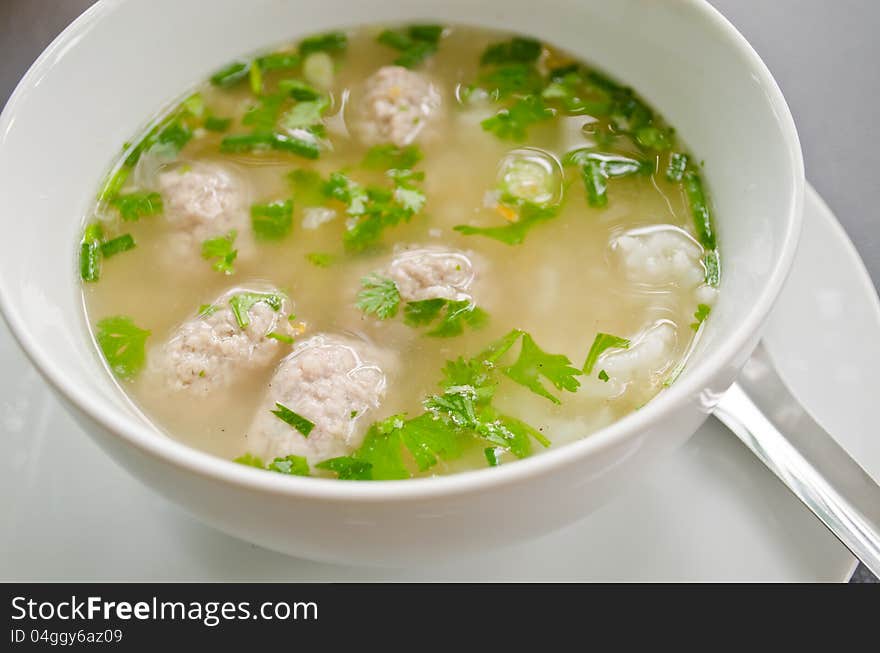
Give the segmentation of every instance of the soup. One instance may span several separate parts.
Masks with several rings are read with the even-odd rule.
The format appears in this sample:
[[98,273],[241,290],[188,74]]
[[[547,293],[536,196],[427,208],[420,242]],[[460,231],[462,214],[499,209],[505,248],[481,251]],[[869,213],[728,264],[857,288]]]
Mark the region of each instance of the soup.
[[277,473],[361,480],[401,479],[498,466],[583,438],[644,405],[676,379],[704,325],[717,294],[721,266],[700,163],[680,144],[673,129],[633,91],[566,53],[530,38],[461,26],[414,25],[322,34],[226,65],[172,105],[126,146],[101,186],[79,247],[84,307],[99,349],[123,390],[150,422],[167,435],[215,455]]

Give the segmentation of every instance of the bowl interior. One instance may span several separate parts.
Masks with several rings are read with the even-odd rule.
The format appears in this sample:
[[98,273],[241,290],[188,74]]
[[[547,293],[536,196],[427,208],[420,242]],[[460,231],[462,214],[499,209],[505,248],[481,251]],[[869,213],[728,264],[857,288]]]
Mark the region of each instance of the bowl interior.
[[705,176],[713,197],[724,266],[721,297],[702,343],[681,379],[667,394],[674,395],[680,384],[694,383],[702,367],[727,365],[734,346],[768,309],[791,259],[798,228],[803,179],[800,153],[790,115],[772,79],[739,35],[706,4],[698,1],[658,2],[654,0],[545,0],[537,12],[534,3],[521,0],[409,0],[377,0],[355,3],[344,0],[251,0],[215,0],[207,12],[202,0],[102,1],[83,16],[44,53],[21,84],[0,118],[0,221],[5,236],[0,243],[0,303],[15,333],[43,372],[70,397],[124,433],[145,432],[142,419],[121,394],[96,355],[83,321],[75,258],[82,220],[103,173],[123,144],[157,109],[225,62],[266,46],[320,30],[364,23],[396,23],[427,19],[450,23],[465,22],[531,34],[568,49],[636,88],[666,117],[705,164]]

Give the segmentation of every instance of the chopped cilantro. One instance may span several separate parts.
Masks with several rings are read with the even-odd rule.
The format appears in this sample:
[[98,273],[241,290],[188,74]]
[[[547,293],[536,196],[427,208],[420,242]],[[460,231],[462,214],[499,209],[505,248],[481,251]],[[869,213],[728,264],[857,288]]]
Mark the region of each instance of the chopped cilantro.
[[117,195],[110,200],[110,204],[117,209],[123,220],[128,221],[136,221],[143,217],[155,215],[159,214],[163,212],[163,203],[161,195],[155,192],[135,192],[127,194]]
[[254,305],[261,302],[266,304],[276,312],[282,308],[284,297],[278,293],[269,293],[243,292],[232,296],[228,302],[238,325],[241,329],[245,329],[250,323],[249,316],[249,312]]
[[543,93],[545,89],[545,80],[537,70],[531,64],[513,63],[494,68],[482,74],[479,79],[481,86],[485,87],[494,100],[499,100],[513,95],[524,96],[538,96],[547,97]]
[[280,403],[276,402],[276,409],[269,411],[275,416],[295,429],[307,438],[316,425],[312,422]]
[[347,47],[347,35],[343,32],[335,31],[307,38],[301,41],[298,48],[299,54],[303,57],[315,52],[343,52]]
[[695,322],[690,324],[690,328],[696,331],[700,328],[700,326],[707,318],[711,311],[711,306],[701,303],[697,305],[697,309],[694,315]]
[[408,478],[410,474],[403,461],[401,447],[401,429],[404,424],[403,416],[395,415],[384,420],[374,423],[368,431],[360,448],[355,452],[354,457],[370,466],[371,480],[392,480]]
[[260,469],[265,469],[265,465],[262,459],[250,453],[246,453],[232,460],[234,462],[243,465],[253,467]]
[[677,153],[671,153],[665,175],[668,180],[674,182],[680,182],[682,179],[688,164],[688,158],[687,154]]
[[445,308],[445,312],[438,326],[426,333],[429,337],[454,337],[462,334],[465,324],[475,329],[483,326],[488,318],[487,313],[467,300],[454,301],[441,298],[434,298],[412,302],[408,302],[404,308],[404,322],[408,325],[413,327],[424,326],[435,321]]
[[714,250],[716,246],[716,240],[711,215],[700,176],[696,171],[688,170],[683,176],[684,188],[690,207],[698,239],[701,244],[707,249]]
[[489,447],[484,449],[484,454],[488,464],[491,468],[500,465],[500,456],[503,449],[496,447]]
[[262,204],[256,204],[251,206],[251,223],[255,236],[261,240],[279,240],[285,237],[290,231],[292,226],[293,204],[291,200],[285,200]]
[[565,164],[570,165],[578,165],[582,167],[582,175],[587,194],[588,204],[593,207],[599,208],[607,205],[607,180],[624,177],[636,174],[651,174],[654,170],[654,163],[649,160],[641,160],[619,155],[605,154],[592,151],[588,149],[580,149],[569,153],[565,158]]
[[604,369],[600,370],[598,374],[598,378],[604,382],[608,382],[610,378],[606,371]]
[[128,380],[134,377],[142,368],[146,360],[145,343],[151,332],[137,327],[129,317],[123,316],[115,316],[100,320],[96,325],[96,339],[102,352],[113,372],[121,379]]
[[549,354],[540,349],[530,335],[526,333],[522,338],[520,355],[515,363],[504,370],[505,374],[513,380],[558,405],[561,401],[547,390],[540,380],[542,376],[552,383],[557,389],[575,392],[580,385],[576,377],[583,372],[571,365],[570,361],[566,356],[559,354]]
[[400,169],[411,169],[421,160],[423,155],[418,146],[410,145],[401,148],[391,144],[371,146],[361,164],[366,168],[383,170]]
[[526,136],[527,129],[532,125],[553,118],[555,114],[553,110],[547,107],[540,96],[532,95],[527,95],[514,103],[511,107],[501,109],[493,117],[483,120],[481,124],[484,130],[494,133],[499,138],[511,140],[523,140]]
[[555,206],[544,207],[525,202],[521,204],[519,211],[519,219],[503,226],[495,227],[476,227],[468,225],[458,225],[453,229],[465,235],[480,235],[492,238],[509,245],[517,245],[522,243],[530,230],[539,224],[554,218],[558,215],[559,208]]
[[587,195],[588,204],[593,207],[598,208],[603,207],[607,205],[607,182],[608,176],[604,173],[600,162],[593,160],[588,160],[582,167],[582,175]]
[[301,57],[295,53],[287,52],[279,52],[259,57],[256,61],[260,69],[264,72],[296,68],[301,63]]
[[279,81],[278,85],[279,91],[288,95],[298,101],[312,101],[317,100],[322,97],[321,93],[313,87],[305,82],[295,79],[287,79]]
[[396,50],[400,53],[393,63],[408,68],[414,68],[436,52],[443,32],[443,27],[438,25],[414,25],[404,30],[385,30],[377,38],[378,42]]
[[518,63],[535,63],[543,50],[540,42],[531,38],[515,37],[507,41],[493,44],[487,47],[480,59],[480,65]]
[[595,364],[602,353],[608,349],[613,348],[618,348],[627,349],[631,344],[629,340],[609,334],[600,332],[596,336],[591,346],[584,364],[583,369],[584,374],[591,374]]
[[102,243],[100,247],[103,257],[108,258],[120,253],[133,249],[136,245],[133,237],[129,234],[124,234],[122,235]]
[[403,425],[401,432],[402,441],[413,457],[419,470],[424,471],[437,464],[438,457],[447,460],[458,457],[462,451],[461,434],[442,420],[437,419],[429,413],[425,413],[408,421]]
[[310,471],[309,466],[306,458],[301,456],[293,455],[275,458],[266,468],[270,471],[289,475],[302,476],[310,476]]
[[252,152],[257,152],[269,149],[288,152],[310,159],[318,159],[321,150],[314,138],[306,138],[278,133],[255,132],[250,134],[237,134],[226,136],[221,142],[221,152],[229,153]]
[[282,95],[270,95],[259,98],[257,102],[249,107],[242,119],[242,124],[253,128],[256,133],[269,133],[274,130],[278,122],[284,102],[286,98]]
[[317,468],[334,472],[339,480],[372,480],[371,463],[347,456],[342,456],[322,461],[314,466]]
[[357,307],[367,314],[374,314],[381,320],[393,317],[397,314],[400,301],[399,291],[394,281],[389,278],[376,274],[372,274],[361,279],[362,290],[358,294]]
[[214,313],[219,310],[219,306],[211,304],[201,304],[197,312],[197,317],[206,317]]
[[205,117],[204,126],[208,131],[219,132],[223,132],[227,131],[231,124],[232,120],[229,118],[221,118],[213,116]]
[[326,253],[313,252],[306,255],[307,260],[313,265],[322,268],[326,268],[333,264],[335,258],[332,254]]
[[323,114],[329,106],[329,101],[324,96],[314,100],[297,102],[294,106],[281,117],[281,125],[288,130],[302,129],[322,124]]
[[249,72],[249,65],[244,62],[238,61],[230,64],[213,74],[210,78],[211,85],[227,88],[235,85],[246,78]]
[[237,234],[236,230],[231,230],[227,235],[208,239],[202,242],[201,251],[202,258],[206,260],[216,259],[212,264],[212,269],[227,275],[233,274],[234,270],[233,264],[237,256],[237,250],[233,247]]
[[298,169],[289,173],[287,177],[293,189],[294,200],[301,206],[321,206],[324,202],[323,181],[320,175],[317,171],[305,169]]

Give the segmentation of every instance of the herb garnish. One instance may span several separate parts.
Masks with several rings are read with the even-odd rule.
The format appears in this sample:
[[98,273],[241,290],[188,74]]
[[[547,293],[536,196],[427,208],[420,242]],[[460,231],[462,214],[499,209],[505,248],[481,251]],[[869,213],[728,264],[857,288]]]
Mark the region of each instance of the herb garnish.
[[283,306],[284,296],[279,293],[269,293],[243,292],[233,295],[229,300],[229,304],[238,325],[242,329],[246,329],[250,323],[249,312],[254,305],[261,302],[266,304],[276,312],[280,310]]
[[116,376],[124,380],[132,379],[142,368],[145,362],[145,342],[152,332],[137,327],[129,317],[123,316],[115,316],[102,319],[96,325],[96,339],[109,365]]
[[276,402],[276,409],[269,411],[275,416],[295,429],[307,438],[316,425],[312,422],[280,403]]
[[234,247],[234,242],[237,235],[237,230],[231,230],[228,234],[203,241],[201,247],[201,257],[206,260],[216,259],[212,264],[212,269],[227,275],[231,275],[234,271],[233,263],[237,257],[238,252]]
[[583,367],[584,374],[591,374],[596,362],[601,354],[608,349],[615,348],[627,349],[631,344],[629,340],[624,338],[605,333],[600,332],[596,336],[590,348]]
[[292,226],[293,204],[291,200],[281,200],[265,204],[256,204],[251,206],[251,220],[252,228],[256,237],[261,240],[279,240],[285,237],[290,231]]
[[394,317],[397,313],[400,301],[399,291],[394,281],[389,278],[375,274],[371,274],[361,279],[362,289],[358,295],[357,307],[367,314],[375,314],[378,319],[383,320]]
[[377,38],[378,42],[397,50],[401,54],[393,61],[397,65],[409,68],[414,68],[436,52],[444,28],[439,25],[414,25],[405,29],[397,30],[385,30]]

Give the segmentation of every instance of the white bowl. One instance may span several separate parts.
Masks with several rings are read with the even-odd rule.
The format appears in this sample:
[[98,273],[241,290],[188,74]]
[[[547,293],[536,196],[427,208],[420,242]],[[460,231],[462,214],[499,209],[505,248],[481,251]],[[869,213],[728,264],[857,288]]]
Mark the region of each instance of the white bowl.
[[[802,158],[792,117],[770,73],[740,34],[707,3],[696,0],[546,0],[539,5],[527,0],[376,0],[354,3],[347,0],[214,0],[208,9],[202,0],[105,1],[95,5],[58,37],[23,78],[0,118],[0,307],[21,346],[97,443],[142,481],[215,528],[266,547],[298,556],[330,561],[395,565],[447,557],[539,535],[581,518],[627,484],[660,455],[682,444],[700,425],[758,341],[763,324],[790,267],[800,227],[804,182]],[[647,406],[586,439],[515,464],[436,479],[362,483],[287,477],[255,470],[204,454],[160,434],[135,411],[104,370],[84,323],[76,263],[81,224],[101,176],[126,139],[167,102],[225,62],[263,47],[325,29],[365,23],[427,20],[478,24],[531,34],[568,49],[638,89],[675,127],[704,164],[714,203],[723,261],[722,292],[696,356],[676,383]]]

